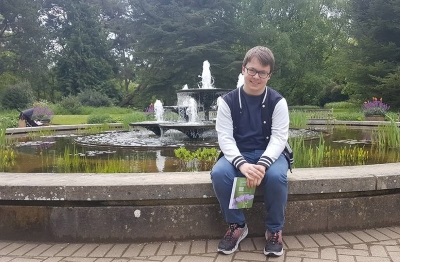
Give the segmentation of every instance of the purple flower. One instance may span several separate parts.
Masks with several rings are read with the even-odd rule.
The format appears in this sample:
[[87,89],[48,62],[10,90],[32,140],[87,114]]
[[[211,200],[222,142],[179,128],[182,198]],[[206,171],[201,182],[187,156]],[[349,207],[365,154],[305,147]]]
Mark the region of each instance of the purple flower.
[[33,113],[31,118],[34,120],[51,120],[53,113],[51,109],[50,108],[46,106],[36,105],[34,108]]
[[375,97],[373,97],[371,101],[367,101],[362,105],[362,109],[365,116],[376,115],[385,115],[386,113],[390,108],[391,107],[382,102],[382,98],[378,99]]

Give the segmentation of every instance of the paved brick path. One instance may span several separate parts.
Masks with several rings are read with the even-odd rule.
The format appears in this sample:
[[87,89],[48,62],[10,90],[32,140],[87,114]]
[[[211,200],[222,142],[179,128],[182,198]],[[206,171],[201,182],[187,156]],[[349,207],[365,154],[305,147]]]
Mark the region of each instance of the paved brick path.
[[285,254],[278,258],[269,258],[263,255],[264,237],[247,238],[241,242],[239,249],[231,255],[222,255],[215,252],[219,240],[204,240],[144,243],[64,243],[30,242],[0,240],[0,262],[141,262],[146,261],[169,262],[229,262],[233,261],[280,262],[313,262],[317,261],[328,262],[400,262],[400,227],[389,227],[325,233],[283,236]]

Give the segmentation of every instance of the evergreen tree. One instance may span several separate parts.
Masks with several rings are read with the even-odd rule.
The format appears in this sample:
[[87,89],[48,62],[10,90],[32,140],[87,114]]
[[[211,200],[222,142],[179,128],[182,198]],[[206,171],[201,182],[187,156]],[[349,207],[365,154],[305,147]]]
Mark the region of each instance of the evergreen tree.
[[225,0],[191,1],[145,0],[140,1],[132,0],[129,4],[133,11],[133,25],[132,29],[136,29],[136,43],[134,56],[137,67],[137,75],[139,86],[135,92],[127,98],[125,104],[142,101],[146,106],[154,97],[163,100],[165,104],[172,105],[176,103],[176,91],[181,89],[186,83],[191,88],[197,88],[201,78],[197,77],[201,75],[203,63],[206,59],[210,62],[212,75],[215,79],[214,87],[229,88],[235,88],[241,65],[237,64],[240,56],[232,49],[238,36],[238,31],[234,22],[237,2]]
[[39,13],[41,7],[42,1],[26,0],[0,0],[0,90],[9,84],[14,84],[20,81],[28,81],[37,98],[43,98],[47,99],[50,95],[48,88],[44,81],[48,74],[48,58],[46,54],[48,47],[48,34],[42,26],[42,22]]
[[348,59],[350,64],[348,82],[345,90],[356,99],[362,102],[373,97],[382,98],[384,102],[390,105],[392,110],[398,110],[400,106],[400,89],[399,85],[400,75],[400,0],[352,0],[352,29],[351,33],[353,38],[352,46],[349,51]]
[[111,81],[114,76],[114,64],[110,52],[109,42],[100,22],[99,7],[91,1],[83,0],[77,0],[73,1],[61,1],[64,18],[62,22],[62,31],[60,40],[62,49],[58,59],[56,68],[58,85],[64,96],[75,95],[88,90],[94,90],[115,98],[117,93]]

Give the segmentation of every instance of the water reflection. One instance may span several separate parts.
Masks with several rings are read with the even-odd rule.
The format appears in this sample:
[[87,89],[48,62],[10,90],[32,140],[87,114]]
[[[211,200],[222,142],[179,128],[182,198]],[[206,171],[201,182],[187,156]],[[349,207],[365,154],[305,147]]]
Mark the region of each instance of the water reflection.
[[[16,164],[6,172],[51,173],[66,172],[66,164],[72,162],[73,169],[81,169],[73,172],[140,172],[144,173],[153,172],[174,172],[191,170],[208,171],[212,165],[198,162],[189,164],[183,163],[175,157],[174,150],[182,146],[192,151],[204,147],[218,147],[215,132],[211,131],[200,140],[192,141],[182,133],[171,129],[164,137],[157,137],[152,131],[144,130],[125,132],[109,132],[93,135],[72,135],[48,136],[37,138],[24,138],[16,144],[17,157]],[[348,147],[354,151],[369,152],[363,164],[371,164],[395,162],[400,162],[400,154],[399,149],[388,149],[380,151],[371,145],[369,134],[371,134],[372,128],[331,127],[322,126],[309,130],[291,130],[292,137],[298,133],[306,137],[305,142],[306,146],[318,147],[320,130],[324,133],[324,147],[331,147],[331,151],[338,150]],[[344,162],[339,156],[336,161],[332,156],[321,165],[326,166],[356,165],[360,164],[358,159]],[[103,169],[98,171],[93,169]]]

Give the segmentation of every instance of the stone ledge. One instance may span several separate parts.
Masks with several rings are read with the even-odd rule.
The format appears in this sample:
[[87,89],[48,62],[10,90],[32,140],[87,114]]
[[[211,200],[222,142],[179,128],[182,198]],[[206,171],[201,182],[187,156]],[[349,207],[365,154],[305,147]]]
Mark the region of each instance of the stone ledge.
[[[209,172],[180,172],[176,173],[130,173],[108,174],[93,174],[77,173],[73,174],[33,173],[0,173],[0,200],[47,200],[68,201],[141,200],[147,200],[209,198],[214,196]],[[289,194],[310,194],[372,191],[379,190],[400,188],[400,163],[370,165],[316,168],[305,168],[293,169],[293,172],[288,174],[289,186]]]
[[[0,239],[55,241],[96,242],[139,242],[194,239],[220,238],[227,227],[222,218],[218,203],[213,192],[209,172],[182,173],[110,174],[44,174],[0,173]],[[294,234],[392,226],[400,224],[400,163],[361,166],[293,169],[293,173],[289,173],[289,192],[290,198],[287,205],[284,234]],[[253,208],[245,210],[250,236],[261,236],[264,231],[265,208],[262,198],[258,191]]]

